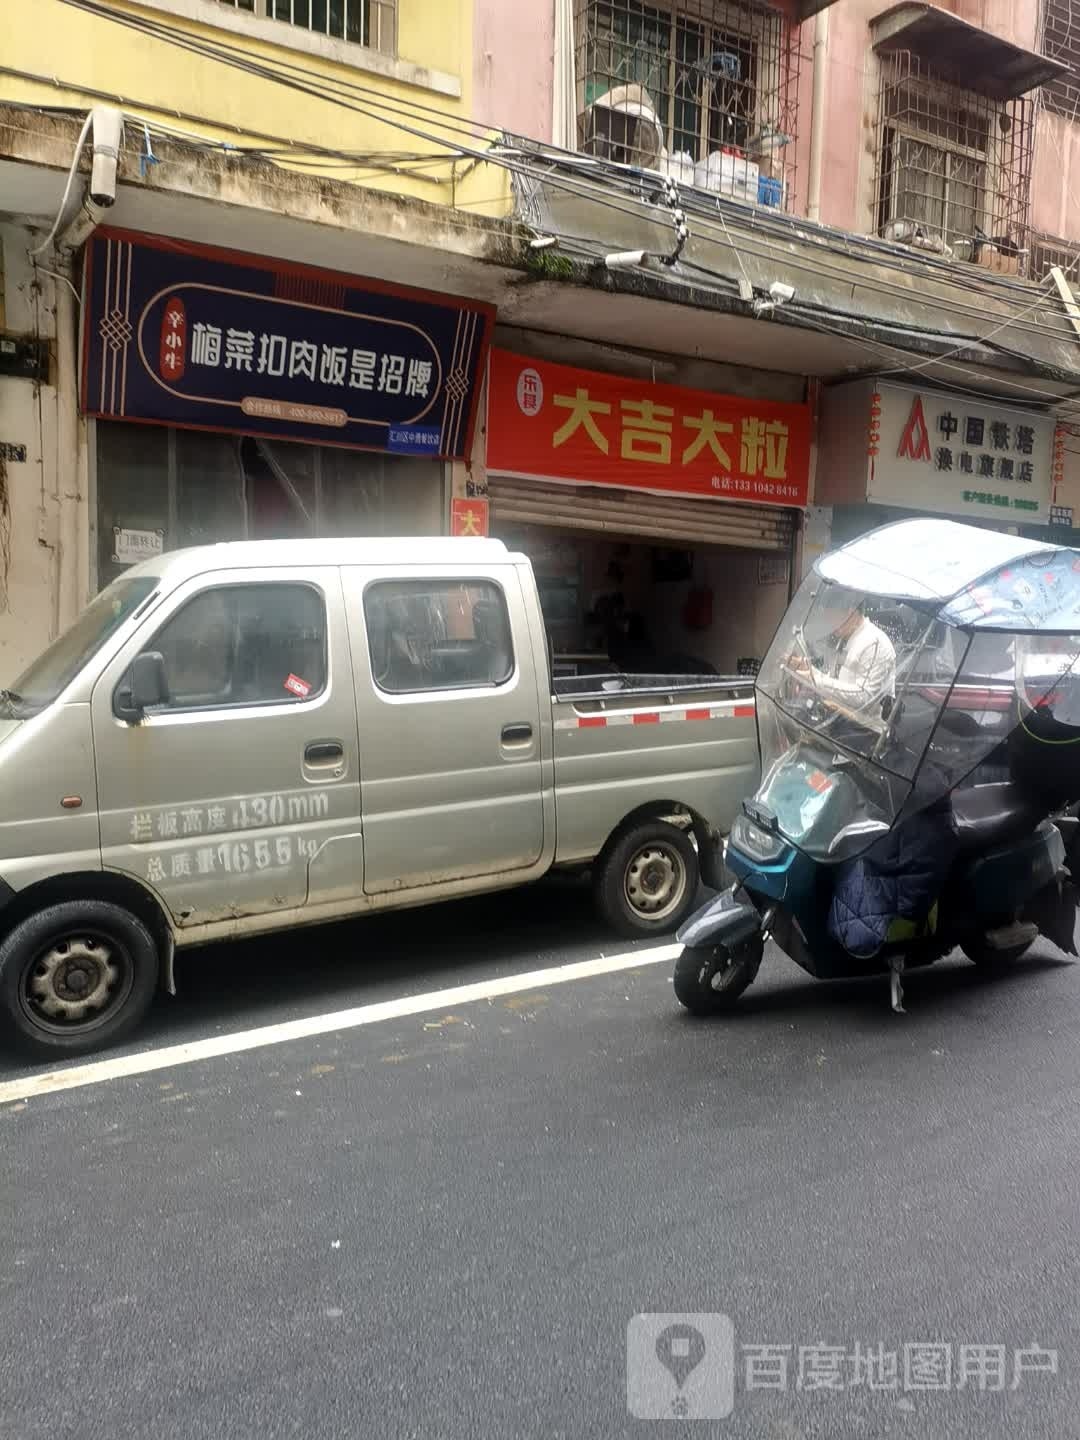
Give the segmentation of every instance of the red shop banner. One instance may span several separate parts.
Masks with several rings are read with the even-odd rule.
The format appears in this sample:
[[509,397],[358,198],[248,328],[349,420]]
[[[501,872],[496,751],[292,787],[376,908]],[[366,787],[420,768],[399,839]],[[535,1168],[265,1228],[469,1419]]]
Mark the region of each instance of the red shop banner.
[[488,396],[487,468],[490,473],[803,508],[808,500],[811,418],[808,405],[742,398],[624,378],[491,350]]

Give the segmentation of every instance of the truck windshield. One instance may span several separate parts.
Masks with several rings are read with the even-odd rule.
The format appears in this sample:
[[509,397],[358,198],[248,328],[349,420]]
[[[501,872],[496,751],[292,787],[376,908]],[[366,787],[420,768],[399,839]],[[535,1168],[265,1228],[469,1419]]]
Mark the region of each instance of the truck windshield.
[[10,718],[27,718],[52,704],[98,649],[135,611],[157,586],[158,578],[150,576],[118,578],[98,595],[67,630],[54,641],[22,674],[9,690],[0,691],[0,702]]

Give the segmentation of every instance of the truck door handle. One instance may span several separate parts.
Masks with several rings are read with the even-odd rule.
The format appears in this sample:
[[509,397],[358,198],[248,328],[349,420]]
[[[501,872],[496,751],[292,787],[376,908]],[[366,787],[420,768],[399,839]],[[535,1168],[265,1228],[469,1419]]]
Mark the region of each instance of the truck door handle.
[[528,721],[504,725],[501,734],[502,743],[521,743],[531,740],[533,733],[533,727]]
[[325,764],[340,761],[344,758],[343,744],[337,741],[323,741],[310,743],[305,748],[304,757],[306,762],[317,764]]

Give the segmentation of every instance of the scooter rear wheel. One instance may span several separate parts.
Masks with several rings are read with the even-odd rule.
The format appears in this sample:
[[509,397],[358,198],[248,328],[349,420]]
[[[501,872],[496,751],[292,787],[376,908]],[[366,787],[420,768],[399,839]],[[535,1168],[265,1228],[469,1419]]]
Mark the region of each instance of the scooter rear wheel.
[[980,969],[988,973],[1002,972],[1021,959],[1031,947],[1031,942],[1003,949],[995,949],[980,938],[970,939],[961,945],[962,953]]
[[752,942],[733,955],[723,946],[684,948],[675,964],[673,980],[676,997],[687,1010],[696,1015],[712,1015],[732,1009],[739,998],[754,980],[760,963],[763,947],[759,938],[756,944]]

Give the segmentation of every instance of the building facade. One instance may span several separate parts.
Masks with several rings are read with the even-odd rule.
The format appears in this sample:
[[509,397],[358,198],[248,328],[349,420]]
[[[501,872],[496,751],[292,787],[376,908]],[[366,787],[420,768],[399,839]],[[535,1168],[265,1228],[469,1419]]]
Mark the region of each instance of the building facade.
[[322,534],[492,533],[527,551],[537,567],[556,667],[754,668],[803,566],[820,547],[898,514],[930,509],[987,524],[1060,533],[1080,507],[1080,451],[1070,396],[1080,390],[1080,339],[1070,284],[1080,255],[1080,220],[1068,175],[1077,122],[1071,0],[1016,5],[704,0],[552,0],[535,14],[496,0],[45,0],[10,24],[0,96],[0,340],[0,679],[9,682],[101,586],[155,550],[222,539]]

